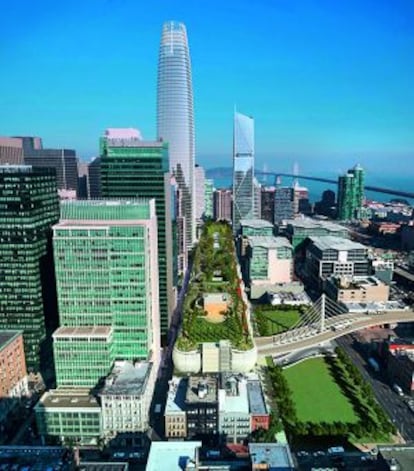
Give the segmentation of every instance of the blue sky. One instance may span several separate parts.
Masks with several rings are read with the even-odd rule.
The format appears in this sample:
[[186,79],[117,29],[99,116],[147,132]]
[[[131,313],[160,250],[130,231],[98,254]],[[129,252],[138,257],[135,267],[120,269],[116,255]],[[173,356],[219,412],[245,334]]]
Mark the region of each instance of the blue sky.
[[0,0],[3,19],[0,31],[0,135],[40,135],[47,147],[64,146],[76,149],[81,157],[87,159],[98,153],[98,138],[106,127],[138,127],[147,139],[155,138],[156,80],[159,38],[163,21],[173,19],[185,22],[189,36],[192,62],[195,105],[197,159],[205,166],[231,165],[233,107],[255,117],[257,165],[284,171],[290,169],[294,161],[299,162],[301,172],[336,174],[359,161],[373,174],[380,176],[400,173],[414,176],[414,2],[410,0],[275,0],[143,1],[131,0],[13,1]]

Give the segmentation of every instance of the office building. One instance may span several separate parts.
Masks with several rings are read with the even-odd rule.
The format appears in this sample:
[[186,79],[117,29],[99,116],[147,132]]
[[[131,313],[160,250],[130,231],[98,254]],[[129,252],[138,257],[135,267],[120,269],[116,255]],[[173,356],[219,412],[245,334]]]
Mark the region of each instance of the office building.
[[253,284],[267,284],[290,283],[292,280],[293,268],[292,247],[289,241],[285,237],[263,236],[249,236],[247,242],[249,247],[246,252],[247,274],[247,278],[245,281],[248,285]]
[[284,187],[276,186],[274,196],[275,203],[274,216],[274,221],[278,224],[285,220],[292,219],[295,213],[294,202],[294,189],[290,187]]
[[104,198],[134,198],[138,197],[155,198],[155,204],[158,228],[159,301],[161,325],[161,334],[165,336],[168,332],[169,320],[174,307],[173,278],[173,256],[172,215],[170,194],[171,190],[168,157],[168,144],[161,141],[142,141],[140,131],[132,129],[108,129],[100,140],[101,166],[101,193]]
[[63,149],[43,148],[42,141],[38,138],[22,137],[23,143],[24,160],[25,164],[43,168],[54,168],[56,173],[56,178],[58,191],[65,190],[73,190],[76,195],[78,184],[78,163],[75,150],[67,149]]
[[204,187],[204,195],[205,205],[204,214],[205,218],[209,219],[213,218],[213,203],[214,185],[214,181],[211,179],[207,179],[206,177]]
[[101,197],[101,157],[96,157],[88,164],[88,197],[91,199],[97,199]]
[[89,394],[88,390],[77,389],[71,390],[66,389],[62,390],[57,389],[46,392],[35,406],[35,412],[37,428],[44,444],[50,439],[54,440],[58,439],[63,443],[78,443],[82,445],[97,445],[101,436],[102,424],[102,419],[101,408],[96,398]]
[[213,214],[214,220],[219,221],[219,220],[231,222],[232,220],[232,191],[229,189],[218,189],[214,191],[213,197],[213,201],[214,209]]
[[364,200],[364,188],[365,172],[360,165],[356,165],[353,169],[349,170],[345,175],[339,177],[338,182],[338,219],[344,220],[359,219],[359,212]]
[[[222,442],[231,443],[242,443],[248,438],[250,433],[259,428],[269,430],[270,418],[265,402],[261,385],[256,374],[238,375],[231,372],[226,372],[216,376],[208,376],[198,377],[194,379],[185,377],[173,377],[170,383],[165,412],[165,423],[166,437],[171,440],[177,440],[185,438],[190,431],[196,429],[201,436],[210,430],[211,438],[218,434]],[[209,408],[212,420],[206,419],[203,408]],[[201,404],[201,409],[195,410],[194,404]],[[195,422],[200,419],[199,425]],[[217,403],[217,416],[215,416]]]
[[89,177],[88,172],[89,166],[87,162],[78,161],[78,176],[77,197],[80,199],[88,199],[89,195]]
[[[288,445],[277,443],[249,443],[249,452],[251,463],[251,467],[252,471],[266,470],[289,471],[294,471],[296,468]],[[316,470],[318,468],[311,468]]]
[[22,331],[14,331],[0,330],[0,363],[1,367],[0,384],[0,434],[2,431],[2,424],[5,420],[12,409],[19,404],[21,398],[28,396],[28,381],[24,351]]
[[24,161],[23,149],[22,138],[6,137],[0,137],[0,165],[22,165]]
[[237,112],[234,115],[233,147],[233,233],[238,233],[241,219],[251,219],[255,217],[255,204],[254,179],[254,122],[253,118]]
[[259,182],[256,177],[255,177],[253,181],[254,199],[254,210],[253,217],[256,218],[261,218],[261,190],[262,186]]
[[332,236],[318,237],[311,236],[309,245],[306,249],[305,271],[310,281],[320,286],[324,280],[332,275],[345,276],[351,277],[356,276],[367,276],[370,272],[370,265],[368,257],[368,248],[361,244],[350,240]]
[[205,211],[205,173],[204,168],[197,164],[196,163],[194,170],[195,193],[194,191],[195,199],[195,217],[197,222],[201,221],[204,215]]
[[157,227],[154,200],[132,200],[119,200],[67,201],[61,203],[61,220],[53,229],[53,241],[60,322],[61,326],[73,327],[86,326],[112,326],[113,350],[114,359],[137,361],[147,360],[152,356],[157,357],[159,353],[158,265],[157,244]]
[[324,290],[329,297],[335,301],[341,303],[386,303],[389,299],[389,286],[373,276],[356,276],[352,277],[342,276],[333,276],[326,279],[324,286]]
[[55,362],[56,382],[58,387],[67,388],[92,388],[103,378],[107,376],[110,371],[113,361],[113,350],[112,327],[108,326],[82,326],[80,327],[61,327],[56,330],[53,335],[53,346]]
[[185,402],[187,417],[187,438],[202,437],[214,441],[214,438],[218,439],[218,382],[216,376],[190,376],[188,380]]
[[245,378],[239,378],[232,374],[224,375],[221,375],[221,387],[218,392],[219,396],[219,432],[222,438],[228,443],[243,443],[248,437],[251,431],[248,395],[247,392],[247,382]]
[[140,444],[143,438],[142,433],[149,428],[150,407],[153,395],[157,371],[154,364],[146,362],[135,363],[120,361],[115,363],[111,374],[106,378],[104,387],[99,392],[102,411],[102,434],[106,440],[112,440],[116,437],[118,441],[128,438],[136,444]]
[[274,232],[274,226],[269,222],[265,220],[261,219],[244,219],[240,221],[240,232],[243,237],[258,236],[273,236]]
[[56,295],[54,291],[54,279],[51,246],[51,227],[59,219],[59,204],[56,183],[56,177],[53,169],[36,168],[31,166],[0,166],[0,330],[23,330],[24,346],[27,366],[30,372],[40,372],[40,354],[45,346],[46,336],[46,328],[51,329],[55,328],[57,323]]
[[347,228],[338,224],[322,220],[303,217],[286,221],[286,234],[291,242],[294,251],[297,252],[301,250],[305,247],[305,241],[310,237],[316,237],[333,236],[346,239],[349,239],[349,232]]
[[314,208],[314,212],[317,214],[333,218],[336,216],[335,192],[331,190],[325,190],[322,194],[321,200],[315,203]]
[[264,219],[274,225],[275,203],[275,187],[266,187],[262,186],[261,191],[261,212],[260,219]]
[[181,219],[182,223],[178,225],[178,230],[184,230],[185,236],[179,237],[186,242],[182,252],[180,271],[185,271],[186,266],[187,252],[192,246],[196,238],[195,223],[194,190],[195,145],[193,97],[190,56],[186,28],[183,23],[169,21],[163,24],[159,53],[157,95],[157,138],[167,142],[169,146],[169,159],[170,171],[175,177],[180,193],[179,213],[176,217]]
[[181,378],[173,377],[169,382],[169,388],[164,415],[165,425],[165,435],[167,439],[185,439],[187,436],[187,419],[185,401],[188,378]]

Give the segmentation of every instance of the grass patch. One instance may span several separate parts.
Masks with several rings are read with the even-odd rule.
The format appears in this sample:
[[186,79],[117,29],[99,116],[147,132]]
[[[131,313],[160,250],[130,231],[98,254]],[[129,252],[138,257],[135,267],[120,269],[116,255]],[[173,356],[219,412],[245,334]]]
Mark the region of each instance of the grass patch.
[[255,308],[255,317],[258,330],[261,336],[268,336],[278,334],[287,331],[299,321],[301,317],[300,311],[297,309],[288,309],[272,308],[266,307],[266,309]]
[[310,359],[284,370],[283,373],[293,394],[293,399],[295,406],[298,420],[302,422],[309,422],[318,423],[322,422],[331,423],[337,422],[352,423],[358,422],[358,418],[353,409],[352,405],[344,395],[340,388],[332,377],[328,366],[323,358]]

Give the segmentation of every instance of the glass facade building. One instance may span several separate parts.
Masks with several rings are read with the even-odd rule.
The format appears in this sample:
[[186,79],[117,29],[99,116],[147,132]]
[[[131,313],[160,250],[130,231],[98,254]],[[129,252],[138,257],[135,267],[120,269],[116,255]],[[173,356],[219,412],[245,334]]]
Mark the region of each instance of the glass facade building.
[[59,219],[59,204],[54,169],[35,168],[30,166],[2,166],[0,170],[0,329],[23,330],[26,361],[29,371],[40,371],[40,351],[46,339],[46,324],[53,325],[56,310],[54,288],[53,265],[51,253],[51,228]]
[[46,168],[55,168],[56,174],[57,186],[58,190],[72,190],[77,191],[78,183],[78,164],[75,150],[68,149],[57,149],[43,148],[42,141],[40,138],[26,137],[22,137],[24,160],[25,164]]
[[359,218],[359,214],[364,200],[364,190],[365,172],[361,166],[357,165],[352,169],[348,171],[345,175],[339,177],[338,182],[338,219],[343,220],[349,220]]
[[[147,360],[152,354],[159,355],[158,263],[155,200],[96,200],[94,201],[65,201],[61,203],[61,220],[53,229],[53,238],[60,325],[66,327],[91,326],[112,326],[113,352],[113,359],[130,360]],[[56,358],[54,362],[58,363],[60,359]]]
[[254,217],[255,205],[254,180],[254,120],[250,117],[237,112],[234,116],[233,156],[233,230],[236,234],[240,227],[240,219],[251,219]]
[[277,224],[284,220],[292,219],[294,216],[294,188],[290,187],[276,187],[274,194],[274,202],[275,206],[274,213],[274,222]]
[[168,143],[159,141],[142,141],[136,138],[121,139],[117,138],[103,137],[100,142],[101,166],[101,184],[102,196],[106,198],[132,198],[136,197],[155,198],[158,232],[159,297],[161,328],[161,335],[167,335],[169,322],[174,306],[173,284],[172,217],[170,193],[171,189],[169,169],[168,150]]
[[184,241],[183,248],[184,252],[181,257],[181,272],[185,269],[187,251],[196,239],[194,196],[195,137],[194,132],[194,121],[192,79],[189,49],[185,25],[178,22],[170,21],[163,24],[159,53],[157,95],[157,138],[169,143],[169,159],[170,171],[174,175],[180,193],[177,219],[183,222],[177,227],[186,234],[178,237]]
[[75,388],[79,387],[84,388],[93,388],[99,380],[109,374],[113,361],[113,353],[112,328],[107,326],[89,327],[61,327],[54,332],[53,337],[53,345],[55,361],[56,381],[58,387]]

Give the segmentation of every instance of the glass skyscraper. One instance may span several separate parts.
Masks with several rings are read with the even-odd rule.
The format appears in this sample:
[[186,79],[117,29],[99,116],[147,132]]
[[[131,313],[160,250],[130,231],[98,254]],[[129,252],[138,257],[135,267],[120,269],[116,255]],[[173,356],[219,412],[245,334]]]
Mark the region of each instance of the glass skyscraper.
[[[80,340],[101,338],[104,343],[112,339],[112,360],[147,360],[159,352],[158,258],[155,200],[137,200],[65,201],[61,203],[61,220],[53,229],[53,241],[60,323],[61,327],[54,335],[56,368],[63,378],[65,367],[59,363],[70,362],[76,365],[76,358],[71,358],[59,344],[70,338],[74,345],[72,355],[79,351]],[[90,331],[64,329],[65,327],[111,327],[112,331]],[[94,357],[91,344],[91,364]]]
[[181,271],[185,270],[187,252],[195,240],[194,176],[195,154],[194,120],[193,113],[193,98],[190,55],[185,25],[178,22],[170,21],[163,24],[159,54],[157,94],[157,137],[169,143],[170,172],[174,175],[180,195],[177,200],[179,204],[177,218],[183,224],[178,224],[178,231],[184,231],[184,234],[178,234],[179,240],[183,241],[179,256]]
[[363,203],[364,197],[364,190],[365,172],[360,165],[356,165],[353,169],[349,170],[345,175],[339,177],[338,182],[338,219],[343,220],[350,220],[359,217],[359,213]]
[[254,191],[254,118],[235,112],[234,119],[233,152],[233,231],[238,233],[241,219],[252,219],[254,216],[254,202],[255,200]]
[[169,169],[168,143],[159,141],[144,141],[139,138],[140,133],[136,130],[108,129],[100,141],[101,169],[101,190],[103,198],[134,198],[138,197],[155,198],[158,232],[159,298],[161,326],[161,334],[166,335],[168,331],[169,319],[174,308],[172,250],[172,217],[170,193],[171,189]]
[[30,371],[39,372],[41,347],[45,346],[47,327],[54,329],[56,320],[56,297],[54,283],[51,243],[52,227],[59,219],[59,205],[55,169],[37,168],[30,166],[0,166],[0,329],[23,330],[26,363]]

